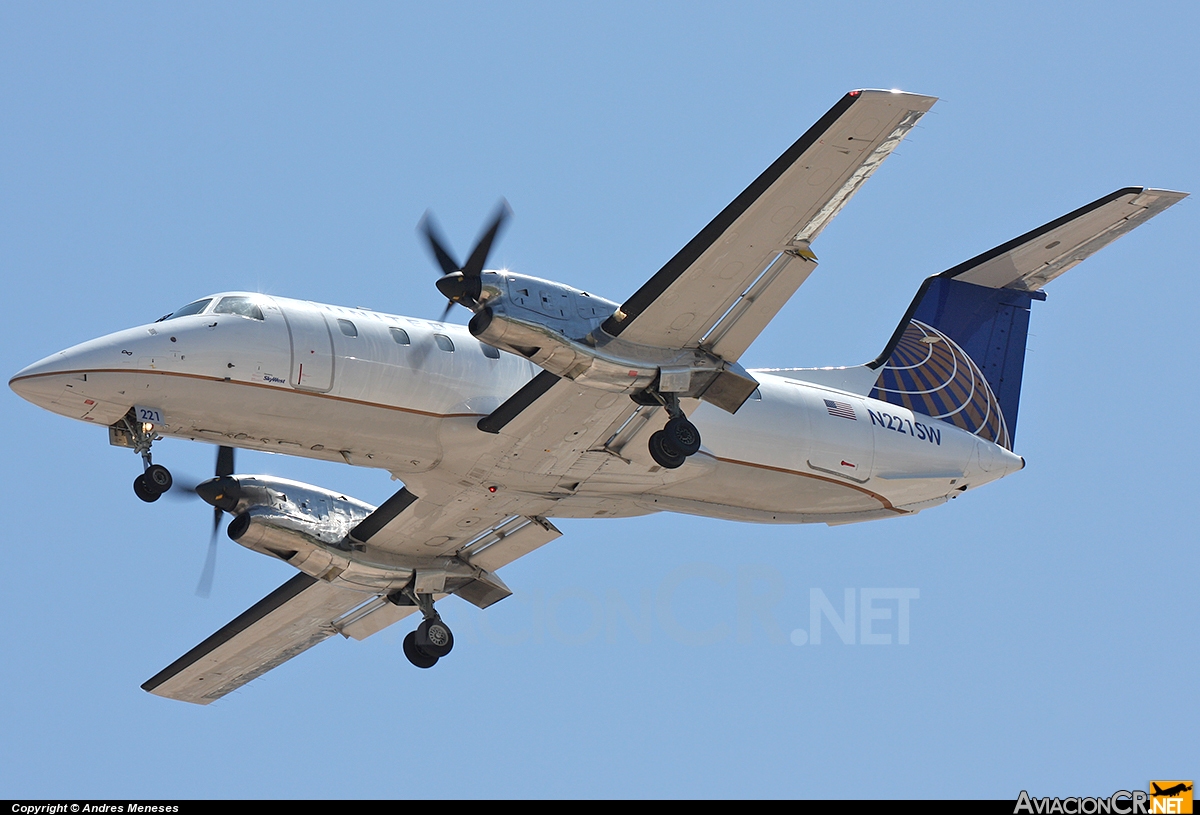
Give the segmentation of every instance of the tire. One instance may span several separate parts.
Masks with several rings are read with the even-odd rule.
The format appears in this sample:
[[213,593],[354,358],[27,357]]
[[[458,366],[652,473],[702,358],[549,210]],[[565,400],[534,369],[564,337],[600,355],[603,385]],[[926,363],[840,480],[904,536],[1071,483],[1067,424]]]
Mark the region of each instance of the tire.
[[677,417],[668,421],[663,431],[667,442],[686,457],[697,453],[701,446],[701,438],[698,429],[685,417]]
[[680,468],[687,458],[675,448],[666,438],[664,431],[659,430],[652,434],[649,441],[649,451],[654,460],[661,466],[668,469]]
[[153,490],[148,484],[144,475],[139,475],[134,481],[133,487],[135,493],[139,499],[147,503],[152,503],[158,500],[162,493]]
[[416,645],[416,631],[407,634],[403,641],[403,650],[406,657],[413,665],[419,668],[426,669],[433,667],[438,662],[438,657],[427,654]]
[[415,633],[415,643],[421,651],[436,658],[440,658],[449,654],[453,647],[454,642],[452,632],[445,623],[439,619],[432,621],[426,620],[421,623]]
[[143,475],[146,485],[152,490],[160,494],[167,492],[171,488],[173,481],[172,476],[167,468],[161,465],[152,465],[148,467]]

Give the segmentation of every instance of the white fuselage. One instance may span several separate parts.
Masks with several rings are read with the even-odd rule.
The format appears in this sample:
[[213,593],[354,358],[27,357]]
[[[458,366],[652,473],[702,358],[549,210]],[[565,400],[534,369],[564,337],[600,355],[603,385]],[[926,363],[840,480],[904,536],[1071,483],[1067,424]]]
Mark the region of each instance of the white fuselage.
[[[56,413],[106,426],[122,420],[132,406],[154,408],[161,417],[154,430],[162,435],[386,469],[418,491],[426,484],[480,480],[504,489],[544,494],[554,502],[544,514],[562,517],[612,517],[664,510],[758,522],[851,522],[915,512],[1021,468],[1021,458],[947,423],[859,395],[805,381],[802,372],[753,372],[761,387],[734,415],[700,402],[690,416],[703,435],[704,449],[676,471],[657,467],[641,443],[606,457],[568,495],[546,489],[535,474],[479,465],[511,440],[481,432],[474,426],[538,372],[528,360],[485,347],[462,326],[253,294],[263,319],[211,311],[222,296],[217,294],[204,312],[125,330],[61,351],[19,372],[9,384],[23,397]],[[596,390],[597,407],[606,408],[627,396]]]

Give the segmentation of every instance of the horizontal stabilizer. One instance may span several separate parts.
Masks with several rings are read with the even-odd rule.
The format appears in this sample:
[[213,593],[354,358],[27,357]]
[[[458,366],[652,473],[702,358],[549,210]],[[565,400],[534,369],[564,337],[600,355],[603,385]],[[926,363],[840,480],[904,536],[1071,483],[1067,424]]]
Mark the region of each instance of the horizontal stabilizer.
[[941,276],[985,287],[1035,291],[1105,246],[1189,195],[1181,192],[1134,187],[1129,187],[1112,193],[944,272]]

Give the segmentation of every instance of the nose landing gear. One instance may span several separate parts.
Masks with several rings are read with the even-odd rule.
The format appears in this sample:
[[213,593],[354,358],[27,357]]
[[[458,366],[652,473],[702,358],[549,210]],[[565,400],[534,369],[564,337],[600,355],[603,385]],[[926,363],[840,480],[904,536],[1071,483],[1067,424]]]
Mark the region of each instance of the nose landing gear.
[[124,422],[134,449],[143,459],[144,472],[134,480],[133,489],[138,498],[148,503],[154,502],[172,487],[173,481],[171,474],[165,466],[152,464],[151,449],[153,442],[162,438],[156,434],[153,424],[134,421],[127,417]]

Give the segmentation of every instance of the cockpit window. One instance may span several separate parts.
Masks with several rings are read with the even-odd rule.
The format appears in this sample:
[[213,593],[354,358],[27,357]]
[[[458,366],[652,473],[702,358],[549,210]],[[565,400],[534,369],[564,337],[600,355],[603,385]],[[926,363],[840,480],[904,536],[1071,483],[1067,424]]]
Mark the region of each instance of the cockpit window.
[[260,307],[255,303],[253,298],[245,296],[230,296],[222,298],[212,312],[216,314],[234,314],[262,321],[264,317]]
[[213,301],[210,297],[205,299],[198,300],[188,304],[160,319],[160,321],[172,319],[184,316],[199,314]]

